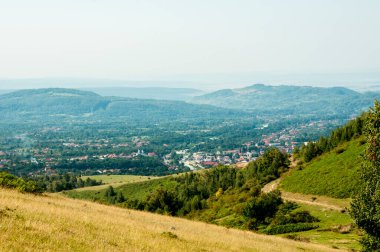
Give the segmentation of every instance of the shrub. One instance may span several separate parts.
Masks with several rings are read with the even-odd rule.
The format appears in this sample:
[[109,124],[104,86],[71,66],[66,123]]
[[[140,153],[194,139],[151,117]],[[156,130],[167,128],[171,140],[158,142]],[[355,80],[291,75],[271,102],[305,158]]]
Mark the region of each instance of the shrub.
[[258,197],[253,198],[246,206],[243,211],[245,216],[250,218],[254,218],[258,220],[256,221],[262,222],[269,217],[269,218],[273,217],[276,213],[279,207],[283,202],[279,191],[275,191],[267,194],[263,194]]
[[311,223],[297,223],[295,224],[275,225],[268,226],[265,230],[262,231],[263,233],[272,235],[279,234],[289,233],[296,232],[305,231],[317,228],[319,226]]
[[345,150],[346,152],[346,149],[342,147],[338,148],[335,150],[336,155],[337,154],[340,154],[344,152]]
[[43,190],[36,182],[32,181],[27,181],[21,178],[15,176],[11,174],[4,172],[0,172],[0,187],[2,187],[12,189],[16,189],[21,192],[24,193],[42,193]]
[[286,235],[285,238],[297,241],[306,242],[310,242],[310,239],[305,237],[302,237],[298,235],[294,234],[288,234],[290,235]]

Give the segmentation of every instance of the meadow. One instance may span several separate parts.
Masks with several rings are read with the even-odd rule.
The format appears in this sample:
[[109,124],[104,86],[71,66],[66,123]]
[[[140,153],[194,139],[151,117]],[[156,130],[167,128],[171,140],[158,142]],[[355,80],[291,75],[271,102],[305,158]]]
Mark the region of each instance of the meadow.
[[298,193],[318,195],[324,195],[336,198],[350,198],[358,187],[359,181],[359,172],[362,161],[360,154],[364,153],[365,145],[363,139],[357,139],[342,144],[331,151],[317,157],[310,162],[305,164],[300,164],[295,168],[290,171],[287,175],[283,177],[280,187],[285,191]]
[[160,177],[150,176],[126,175],[94,175],[92,176],[82,176],[82,180],[83,179],[89,178],[104,183],[101,185],[97,186],[80,188],[76,189],[77,191],[98,190],[104,189],[108,187],[109,186],[118,187],[126,184],[140,182],[151,180],[159,178]]
[[131,210],[84,201],[66,198],[59,194],[47,194],[40,196],[19,193],[12,190],[0,189],[0,250],[23,251],[27,250],[58,251],[338,251],[329,247],[291,240],[278,237],[261,235],[246,231],[236,230],[194,221],[178,218]]

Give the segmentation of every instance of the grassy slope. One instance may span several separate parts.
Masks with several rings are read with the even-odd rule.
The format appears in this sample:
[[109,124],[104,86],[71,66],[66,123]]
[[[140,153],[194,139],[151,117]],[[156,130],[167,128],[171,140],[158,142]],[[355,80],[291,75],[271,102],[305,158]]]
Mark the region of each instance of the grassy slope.
[[[117,187],[117,191],[122,191],[124,196],[129,199],[136,200],[134,199],[142,200],[146,198],[146,196],[161,187],[169,188],[176,184],[170,180],[170,176],[166,177],[158,178],[137,182],[126,182],[121,185]],[[64,192],[67,196],[74,198],[81,199],[99,199],[103,194],[106,189],[109,185],[104,185],[100,186],[92,187],[87,187],[75,190]]]
[[93,179],[97,181],[101,181],[106,184],[126,183],[132,183],[136,182],[145,181],[151,178],[156,178],[154,177],[145,176],[125,175],[96,175],[92,176],[82,176],[82,179],[84,179],[88,178]]
[[[23,251],[27,248],[31,250],[78,251],[330,251],[337,251],[323,246],[298,242],[280,238],[254,234],[255,233],[240,231],[182,219],[135,211],[83,201],[65,198],[59,195],[37,196],[19,193],[9,190],[0,189],[0,251],[8,250]],[[177,236],[168,235],[168,231]]]
[[97,181],[101,181],[105,184],[103,185],[88,187],[80,188],[76,189],[77,191],[98,190],[106,188],[109,186],[118,187],[126,184],[140,182],[158,178],[158,177],[150,176],[146,176],[124,175],[95,175],[93,176],[82,176],[83,181],[87,178],[91,178]]
[[[310,212],[313,216],[317,217],[320,221],[318,224],[319,228],[312,230],[295,233],[292,233],[303,240],[309,240],[313,243],[324,244],[334,248],[344,249],[352,251],[353,250],[361,250],[359,231],[353,227],[353,221],[350,216],[348,212],[343,213],[335,210],[329,209],[314,205],[302,204],[298,204],[302,207],[297,210],[305,210]],[[350,227],[347,233],[343,233],[337,230],[339,226],[340,227]],[[293,234],[284,234],[279,236],[285,237]]]
[[[284,177],[281,183],[280,188],[286,191],[307,194],[324,195],[336,198],[349,198],[356,189],[359,182],[359,177],[358,172],[360,168],[361,162],[360,154],[363,152],[365,147],[359,139],[343,144],[330,152],[318,157],[309,163],[303,165],[303,169],[295,169],[289,173],[289,175]],[[337,150],[341,150],[346,149],[343,153],[338,154]]]
[[[322,221],[318,223],[319,229],[297,233],[296,235],[306,240],[310,240],[313,243],[318,243],[326,245],[330,247],[336,247],[342,249],[359,249],[360,246],[358,241],[359,237],[354,230],[346,234],[341,234],[330,230],[339,225],[347,225],[353,223],[350,217],[347,213],[342,213],[338,210],[334,210],[324,207],[325,204],[330,205],[336,205],[339,209],[349,206],[349,200],[337,199],[319,196],[313,202],[318,204],[313,206],[301,202],[308,201],[312,201],[309,195],[288,193],[284,196],[290,196],[297,199],[297,203],[302,207],[296,210],[307,210],[311,212],[313,216],[317,217]],[[226,191],[221,197],[208,208],[201,211],[196,211],[185,218],[212,223],[231,228],[233,227],[237,228],[242,227],[238,216],[234,212],[242,206],[241,202],[245,202],[246,194],[242,192],[238,194],[234,191]],[[132,199],[142,199],[161,186],[168,187],[175,186],[169,177],[159,179],[141,182],[127,184],[117,188],[116,191],[121,190]],[[80,199],[92,199],[102,196],[104,189],[99,192],[93,191],[72,191],[66,192],[67,196],[74,197]],[[287,234],[280,236],[287,236]]]

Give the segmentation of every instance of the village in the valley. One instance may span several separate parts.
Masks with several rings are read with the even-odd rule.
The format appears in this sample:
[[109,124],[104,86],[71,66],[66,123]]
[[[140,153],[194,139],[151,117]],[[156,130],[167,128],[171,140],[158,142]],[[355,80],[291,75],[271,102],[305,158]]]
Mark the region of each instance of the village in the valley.
[[[266,149],[271,148],[277,148],[287,153],[292,153],[295,147],[305,143],[298,141],[300,134],[311,129],[321,130],[325,128],[325,123],[320,122],[313,122],[296,127],[289,127],[278,132],[262,136],[260,140],[247,142],[243,144],[238,148],[219,150],[213,152],[201,151],[194,151],[191,149],[170,149],[171,146],[164,144],[164,147],[168,149],[164,154],[152,151],[148,151],[150,143],[147,139],[139,137],[133,137],[130,143],[114,143],[108,139],[101,139],[90,141],[79,142],[71,141],[56,141],[62,148],[71,150],[66,153],[57,151],[57,146],[54,150],[48,147],[41,148],[31,147],[26,148],[22,147],[11,150],[0,150],[0,170],[8,169],[16,166],[29,164],[39,167],[38,172],[33,171],[30,175],[34,173],[43,174],[56,174],[55,167],[61,163],[74,162],[86,162],[89,160],[128,160],[135,159],[139,157],[154,158],[160,160],[169,170],[176,171],[182,168],[192,170],[203,169],[221,165],[229,165],[236,164],[239,166],[243,166],[251,161],[256,159],[263,154]],[[93,168],[90,173],[107,174],[116,174],[121,172],[121,169],[103,168]],[[85,150],[96,149],[97,153],[92,155]],[[24,136],[17,136],[21,141]],[[265,123],[262,128],[269,127]],[[122,151],[127,149],[133,151]]]

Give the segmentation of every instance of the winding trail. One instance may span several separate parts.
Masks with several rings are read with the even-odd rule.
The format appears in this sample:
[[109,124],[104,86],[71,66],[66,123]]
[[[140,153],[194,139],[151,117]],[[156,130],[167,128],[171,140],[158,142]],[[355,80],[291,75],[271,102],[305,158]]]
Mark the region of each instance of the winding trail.
[[[281,193],[282,198],[286,201],[291,201],[304,204],[323,207],[324,208],[338,211],[342,211],[348,208],[350,200],[346,199],[337,199],[325,196],[314,195],[310,195],[297,193],[287,192],[280,188],[279,186],[282,179],[281,177],[267,184],[262,188],[262,192],[267,193],[279,189]],[[290,159],[291,163],[289,170],[290,171],[297,166],[297,161],[292,158]]]

